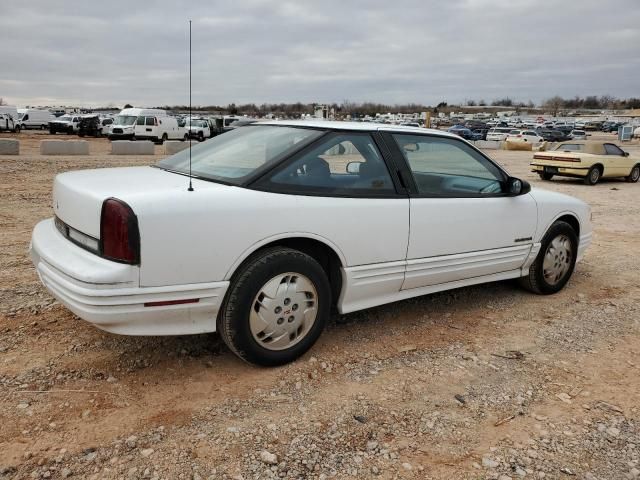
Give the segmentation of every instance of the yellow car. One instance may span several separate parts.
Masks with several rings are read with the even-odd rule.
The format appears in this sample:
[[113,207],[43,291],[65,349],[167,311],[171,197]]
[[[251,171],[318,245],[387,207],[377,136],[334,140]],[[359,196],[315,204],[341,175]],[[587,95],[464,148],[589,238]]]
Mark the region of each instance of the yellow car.
[[640,177],[640,160],[629,156],[629,154],[613,143],[589,141],[569,141],[558,144],[552,151],[534,153],[531,172],[538,173],[543,180],[550,180],[555,176],[576,177],[584,179],[584,183],[588,185],[594,185],[602,178],[610,178],[623,177],[628,182],[637,182]]

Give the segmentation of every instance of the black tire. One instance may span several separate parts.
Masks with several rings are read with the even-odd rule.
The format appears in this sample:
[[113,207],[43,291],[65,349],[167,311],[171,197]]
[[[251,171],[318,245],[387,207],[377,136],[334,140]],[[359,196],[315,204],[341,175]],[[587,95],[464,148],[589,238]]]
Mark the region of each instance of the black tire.
[[[540,250],[535,260],[529,270],[529,274],[519,279],[521,286],[528,290],[537,294],[547,295],[559,292],[566,284],[570,278],[574,270],[577,256],[578,242],[577,234],[571,225],[563,221],[557,221],[551,226],[542,239]],[[552,284],[546,280],[543,270],[543,265],[548,248],[551,242],[560,235],[564,235],[568,238],[571,245],[572,253],[568,269],[557,283]]]
[[600,179],[602,173],[601,169],[597,166],[592,166],[589,170],[586,177],[585,177],[583,181],[585,185],[596,185]]
[[188,136],[189,135],[185,134],[182,139],[182,141],[186,142],[187,140],[188,142]]
[[625,177],[625,181],[631,183],[637,183],[640,178],[640,164],[636,164],[632,169],[629,176]]
[[168,136],[165,132],[162,136],[161,141],[160,139],[160,144],[164,144],[164,142],[168,140]]
[[55,130],[51,130],[48,132],[52,135],[55,135],[56,133],[56,131]]
[[539,177],[543,180],[547,180],[547,181],[551,180],[554,176],[554,174],[545,172],[539,172]]
[[[276,366],[291,362],[311,348],[322,332],[329,318],[331,301],[331,291],[328,279],[323,269],[315,259],[299,251],[282,247],[274,247],[261,250],[247,259],[234,275],[217,319],[217,330],[225,343],[234,353],[247,362],[263,366]],[[249,318],[255,299],[263,285],[276,276],[288,272],[298,273],[307,277],[313,284],[317,293],[317,314],[315,322],[305,336],[292,346],[283,350],[270,350],[258,344],[251,332]]]
[[202,131],[198,132],[197,138],[199,142],[205,141],[204,140],[204,135]]

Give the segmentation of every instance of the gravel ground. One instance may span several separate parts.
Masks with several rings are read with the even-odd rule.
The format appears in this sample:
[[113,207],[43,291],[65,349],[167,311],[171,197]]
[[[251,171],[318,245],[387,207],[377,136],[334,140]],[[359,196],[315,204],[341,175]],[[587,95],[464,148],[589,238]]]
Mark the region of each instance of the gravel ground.
[[[510,282],[482,285],[418,298],[335,318],[313,350],[292,365],[267,370],[243,364],[224,347],[216,335],[140,338],[113,336],[89,326],[62,307],[40,286],[26,251],[35,222],[51,215],[51,185],[55,173],[73,169],[149,164],[162,156],[148,157],[111,157],[106,139],[92,140],[90,157],[41,157],[37,142],[48,134],[22,133],[22,155],[0,159],[0,478],[7,478],[352,479],[640,479],[640,304],[636,301],[640,288],[640,185],[608,180],[592,188],[570,178],[544,183],[528,171],[531,152],[488,151],[511,172],[538,186],[575,195],[593,205],[595,241],[566,289],[551,297],[532,296]],[[640,153],[636,144],[629,151]]]

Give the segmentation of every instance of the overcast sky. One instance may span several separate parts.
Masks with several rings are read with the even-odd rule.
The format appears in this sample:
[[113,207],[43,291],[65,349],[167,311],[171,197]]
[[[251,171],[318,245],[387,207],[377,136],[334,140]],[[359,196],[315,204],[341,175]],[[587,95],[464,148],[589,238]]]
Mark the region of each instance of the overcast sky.
[[557,94],[565,96],[610,94],[619,97],[640,96],[640,0],[522,0],[342,0],[142,1],[0,0],[0,97],[14,105],[123,105],[148,106],[188,103],[188,19],[193,18],[193,104],[198,105],[238,103],[370,101],[392,103],[414,102],[429,104],[509,97],[518,100],[536,102]]

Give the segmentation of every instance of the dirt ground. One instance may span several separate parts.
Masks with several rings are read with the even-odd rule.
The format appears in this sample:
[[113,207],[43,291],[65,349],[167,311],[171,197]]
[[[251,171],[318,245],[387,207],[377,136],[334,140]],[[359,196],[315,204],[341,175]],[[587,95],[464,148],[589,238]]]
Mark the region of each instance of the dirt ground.
[[[56,302],[39,283],[27,252],[33,225],[51,215],[51,190],[54,174],[72,169],[149,164],[161,158],[159,146],[155,157],[110,156],[108,140],[92,140],[90,157],[42,157],[37,145],[48,133],[21,133],[21,156],[0,157],[0,478],[329,479],[543,479],[640,479],[640,192],[640,185],[606,180],[592,188],[570,178],[543,182],[528,170],[531,152],[488,151],[514,175],[529,180],[533,186],[571,194],[593,205],[594,242],[565,290],[553,296],[533,296],[510,282],[481,285],[400,302],[333,319],[317,345],[299,361],[281,368],[265,369],[245,365],[226,349],[216,335],[151,338],[114,336],[91,327]],[[631,145],[632,155],[640,155],[640,147]]]

